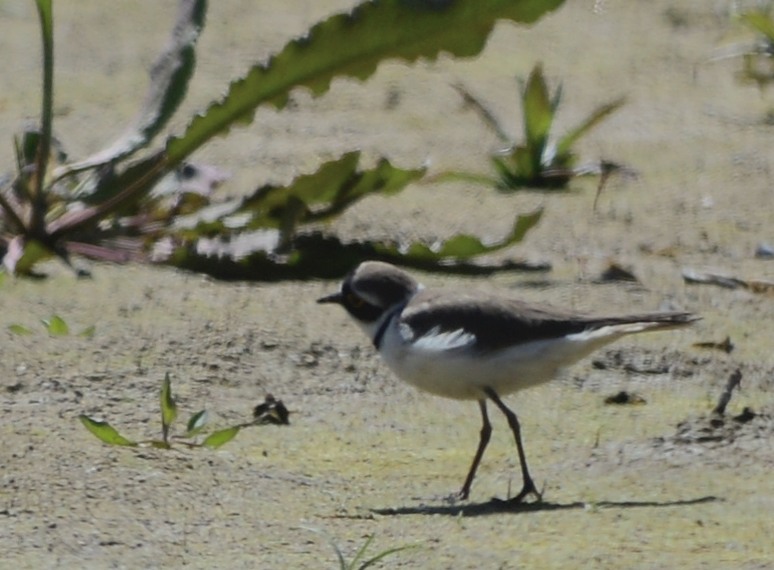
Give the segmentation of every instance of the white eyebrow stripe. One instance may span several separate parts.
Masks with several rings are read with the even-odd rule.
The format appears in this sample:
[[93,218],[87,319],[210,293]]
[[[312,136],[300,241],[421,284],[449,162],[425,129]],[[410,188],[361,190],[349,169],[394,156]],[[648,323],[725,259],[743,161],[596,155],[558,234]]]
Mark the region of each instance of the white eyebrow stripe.
[[459,329],[443,332],[437,326],[431,329],[423,335],[415,338],[414,331],[405,323],[401,325],[401,335],[408,341],[412,343],[415,348],[428,351],[435,351],[440,352],[453,349],[469,347],[475,344],[477,339],[475,335],[463,329]]

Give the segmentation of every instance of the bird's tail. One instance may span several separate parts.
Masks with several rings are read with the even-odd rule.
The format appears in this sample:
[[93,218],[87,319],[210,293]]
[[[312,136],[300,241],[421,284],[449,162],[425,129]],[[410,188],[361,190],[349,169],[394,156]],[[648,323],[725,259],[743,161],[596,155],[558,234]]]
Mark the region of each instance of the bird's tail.
[[643,332],[674,329],[687,327],[702,318],[697,315],[687,312],[668,312],[666,313],[657,313],[641,314],[601,319],[596,319],[590,324],[589,331],[598,332],[603,336],[608,334],[625,335]]

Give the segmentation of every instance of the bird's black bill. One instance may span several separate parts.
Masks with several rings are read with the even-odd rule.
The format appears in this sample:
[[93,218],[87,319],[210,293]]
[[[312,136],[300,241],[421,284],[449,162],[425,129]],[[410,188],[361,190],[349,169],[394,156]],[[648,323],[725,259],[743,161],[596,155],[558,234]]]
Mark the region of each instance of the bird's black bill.
[[318,299],[316,303],[331,303],[342,304],[343,300],[343,296],[341,292],[336,292],[336,293],[328,295]]

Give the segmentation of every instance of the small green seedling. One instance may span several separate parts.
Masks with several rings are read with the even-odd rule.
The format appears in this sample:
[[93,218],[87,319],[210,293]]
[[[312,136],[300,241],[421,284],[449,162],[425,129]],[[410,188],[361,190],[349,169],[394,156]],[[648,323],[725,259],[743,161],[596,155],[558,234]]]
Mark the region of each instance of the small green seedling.
[[602,175],[605,179],[618,166],[606,161],[590,165],[577,165],[577,156],[573,148],[576,142],[609,115],[623,105],[626,99],[620,98],[599,107],[580,124],[556,141],[549,139],[550,131],[558,110],[562,94],[561,86],[551,95],[544,77],[541,65],[537,64],[522,87],[521,100],[524,130],[524,142],[518,144],[512,141],[506,130],[486,107],[463,86],[455,86],[467,105],[476,110],[488,127],[492,128],[501,140],[508,145],[507,149],[491,157],[491,161],[497,173],[497,177],[483,176],[468,173],[452,172],[441,174],[436,179],[455,178],[492,184],[500,190],[511,191],[523,188],[557,189],[565,188],[572,177],[591,174]]
[[[57,337],[69,336],[71,331],[69,326],[65,320],[57,314],[40,321],[50,336]],[[24,336],[34,334],[31,329],[21,324],[15,323],[8,326],[8,331],[19,336]],[[91,339],[96,331],[96,327],[92,325],[79,332],[77,336]]]
[[707,62],[713,62],[742,57],[742,69],[738,76],[739,80],[746,83],[754,83],[762,90],[774,81],[774,17],[771,12],[774,8],[774,3],[769,2],[767,6],[752,10],[742,12],[737,17],[738,21],[746,28],[756,34],[754,40],[736,43],[717,49]]
[[172,393],[170,375],[166,373],[160,392],[161,430],[163,438],[138,441],[130,440],[122,435],[107,422],[94,419],[85,415],[80,415],[79,419],[92,434],[105,443],[112,445],[135,447],[142,446],[163,449],[171,449],[173,441],[188,447],[198,447],[217,448],[232,440],[243,427],[265,423],[287,423],[288,412],[280,400],[271,399],[273,406],[268,406],[280,417],[284,418],[284,422],[260,422],[258,416],[251,422],[240,424],[214,431],[199,441],[199,436],[207,422],[207,410],[202,410],[192,415],[187,422],[185,434],[178,436],[172,435],[170,431],[172,425],[178,416],[178,408]]
[[322,531],[318,529],[307,527],[303,528],[325,537],[337,555],[340,570],[364,570],[372,566],[387,557],[402,551],[417,548],[419,545],[407,545],[386,549],[367,559],[365,559],[367,549],[373,541],[375,535],[372,534],[368,536],[363,544],[358,550],[350,561],[346,560],[342,551],[338,545],[332,538]]

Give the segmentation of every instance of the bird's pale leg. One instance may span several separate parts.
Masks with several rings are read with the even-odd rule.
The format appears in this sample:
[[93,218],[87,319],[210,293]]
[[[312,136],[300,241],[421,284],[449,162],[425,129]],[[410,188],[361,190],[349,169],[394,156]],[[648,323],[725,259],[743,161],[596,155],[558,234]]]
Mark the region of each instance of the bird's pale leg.
[[480,433],[480,440],[473,460],[464,483],[458,495],[458,498],[464,500],[468,498],[471,486],[481,459],[490,439],[492,428],[488,416],[486,405],[486,400],[479,400],[478,403],[481,411],[482,419],[482,427]]
[[538,501],[542,500],[541,494],[537,490],[529,473],[527,463],[520,432],[520,426],[516,414],[505,405],[494,390],[490,388],[485,388],[484,390],[488,397],[493,401],[506,417],[514,435],[516,442],[521,468],[523,480],[523,487],[519,494],[508,501],[512,503],[521,503],[529,494],[534,494]]

